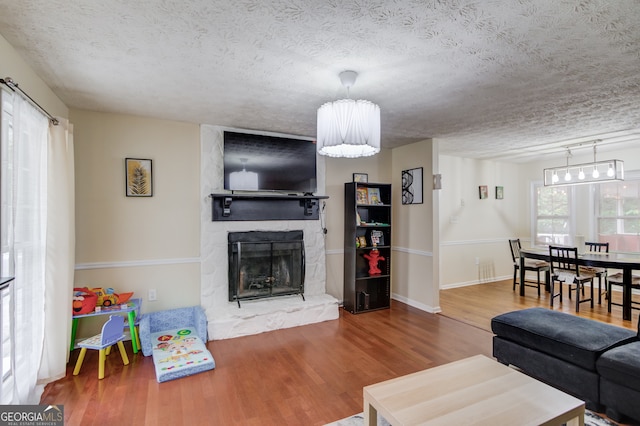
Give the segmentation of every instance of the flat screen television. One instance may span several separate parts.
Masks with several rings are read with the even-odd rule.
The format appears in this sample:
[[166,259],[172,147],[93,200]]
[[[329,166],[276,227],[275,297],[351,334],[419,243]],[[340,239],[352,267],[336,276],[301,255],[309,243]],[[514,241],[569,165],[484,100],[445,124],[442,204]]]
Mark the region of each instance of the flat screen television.
[[224,169],[224,189],[235,191],[269,191],[285,193],[295,193],[312,194],[317,191],[316,162],[316,141],[308,140],[224,131],[224,153],[223,157]]

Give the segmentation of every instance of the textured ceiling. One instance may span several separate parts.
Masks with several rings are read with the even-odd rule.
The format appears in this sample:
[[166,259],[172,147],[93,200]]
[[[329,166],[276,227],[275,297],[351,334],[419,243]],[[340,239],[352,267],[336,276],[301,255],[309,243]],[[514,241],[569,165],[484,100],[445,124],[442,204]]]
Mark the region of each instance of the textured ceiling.
[[[548,148],[597,138],[640,143],[640,0],[110,0],[0,0],[0,32],[69,107],[123,113],[309,136],[315,136],[316,110],[322,103],[347,96],[338,79],[339,72],[350,68],[360,75],[349,96],[369,100],[381,105],[382,145],[389,148],[428,138],[439,138],[441,152],[477,158],[516,158],[526,152],[546,152]],[[9,76],[19,83],[21,76]]]

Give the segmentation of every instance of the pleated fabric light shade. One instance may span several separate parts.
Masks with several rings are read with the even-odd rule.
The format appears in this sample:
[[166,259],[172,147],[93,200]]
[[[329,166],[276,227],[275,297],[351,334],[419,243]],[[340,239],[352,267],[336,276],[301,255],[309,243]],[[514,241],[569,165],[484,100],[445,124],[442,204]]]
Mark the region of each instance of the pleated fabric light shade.
[[[317,150],[319,154],[332,157],[340,157],[353,158],[370,156],[380,152],[380,109],[378,105],[366,100],[343,99],[323,104],[317,111]],[[347,71],[340,72],[339,76],[342,83],[348,90],[355,82],[358,74],[354,71]]]

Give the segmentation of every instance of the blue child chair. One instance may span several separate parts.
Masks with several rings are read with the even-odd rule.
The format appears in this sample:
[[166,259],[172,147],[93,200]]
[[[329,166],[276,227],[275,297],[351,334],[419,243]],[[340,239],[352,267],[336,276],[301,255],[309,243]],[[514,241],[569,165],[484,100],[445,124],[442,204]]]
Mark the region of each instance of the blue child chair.
[[123,333],[124,321],[124,317],[117,315],[111,315],[109,320],[103,325],[101,334],[96,335],[80,342],[76,345],[81,348],[81,350],[72,375],[78,375],[85,357],[87,349],[99,350],[99,360],[98,379],[104,379],[104,374],[106,357],[109,353],[112,346],[117,343],[124,366],[128,365],[129,361],[122,341],[124,340],[125,336]]

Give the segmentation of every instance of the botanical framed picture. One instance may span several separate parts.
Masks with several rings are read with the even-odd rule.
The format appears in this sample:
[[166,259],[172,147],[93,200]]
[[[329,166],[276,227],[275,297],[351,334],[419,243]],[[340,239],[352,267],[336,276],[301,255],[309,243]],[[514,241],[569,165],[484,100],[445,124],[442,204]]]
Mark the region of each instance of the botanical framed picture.
[[402,171],[402,204],[423,204],[423,168],[421,167]]
[[482,199],[487,199],[488,197],[488,186],[484,185],[480,185],[482,186],[479,186],[479,198]]
[[368,174],[364,173],[353,173],[353,182],[360,182],[367,183],[368,181]]
[[126,190],[126,197],[149,197],[153,196],[152,159],[125,158]]
[[504,197],[504,190],[503,186],[496,186],[495,189],[495,198],[498,199],[503,199]]

